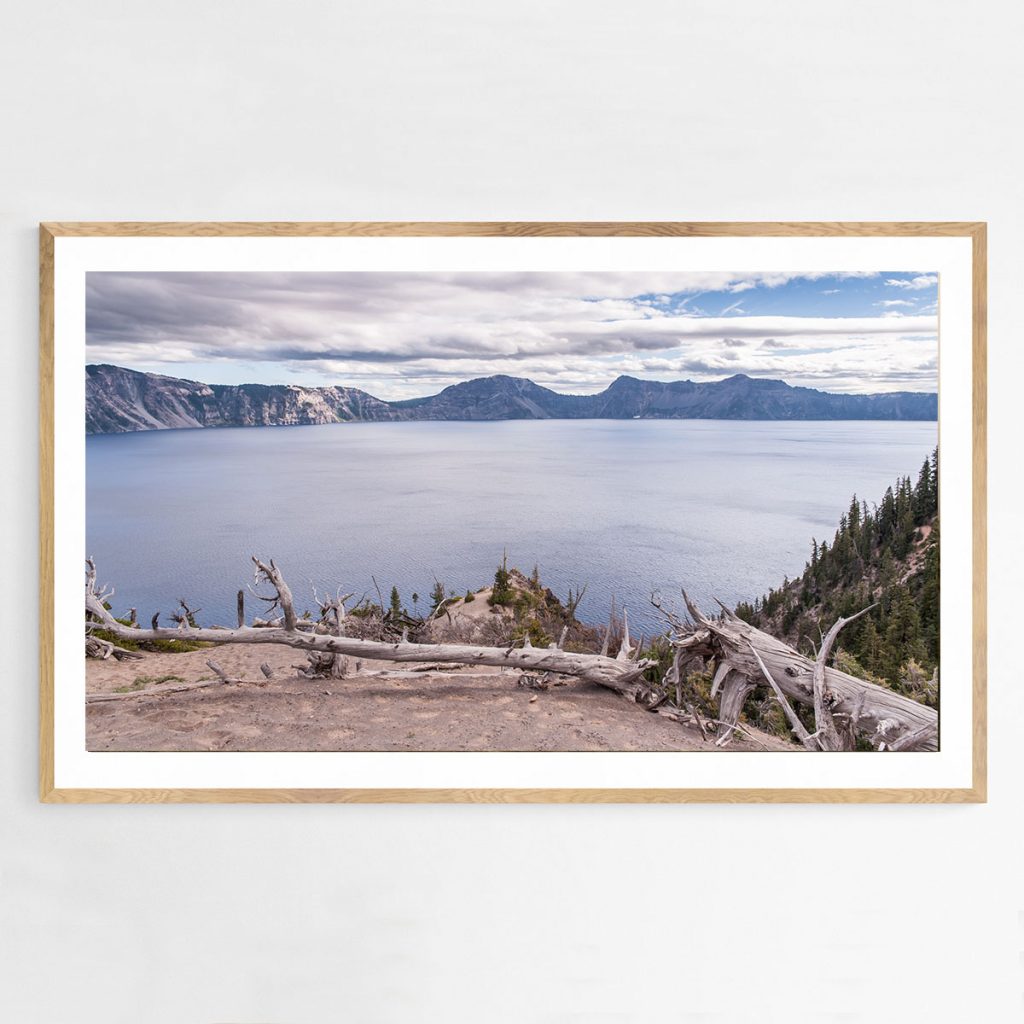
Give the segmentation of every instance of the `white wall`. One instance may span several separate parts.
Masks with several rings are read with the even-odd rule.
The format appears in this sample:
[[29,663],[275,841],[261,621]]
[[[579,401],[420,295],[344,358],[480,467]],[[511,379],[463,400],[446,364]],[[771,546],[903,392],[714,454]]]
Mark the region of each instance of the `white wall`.
[[1011,1022],[1022,1014],[1021,748],[1016,517],[1021,335],[1014,321],[1022,269],[1020,4],[974,2],[535,2],[301,2],[180,0],[59,2],[5,0],[0,34],[0,418],[4,588],[32,606],[35,594],[36,222],[45,219],[986,219],[991,223],[992,490],[991,803],[974,807],[69,807],[37,805],[34,615],[26,610],[22,647],[11,638],[12,604],[4,602],[6,658],[0,726],[0,1018],[25,1024],[350,1021],[541,1022]]

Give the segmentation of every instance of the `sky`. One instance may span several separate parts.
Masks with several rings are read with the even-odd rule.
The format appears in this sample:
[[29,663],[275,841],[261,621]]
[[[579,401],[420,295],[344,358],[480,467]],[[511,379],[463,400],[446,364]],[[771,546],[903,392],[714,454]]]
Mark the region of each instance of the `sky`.
[[654,380],[714,380],[740,373],[836,392],[937,391],[938,276],[926,270],[843,273],[710,272],[90,272],[86,281],[87,360],[211,383],[272,383],[352,386],[389,400],[432,394],[455,382],[500,373],[524,378],[565,393],[595,393],[623,374]]

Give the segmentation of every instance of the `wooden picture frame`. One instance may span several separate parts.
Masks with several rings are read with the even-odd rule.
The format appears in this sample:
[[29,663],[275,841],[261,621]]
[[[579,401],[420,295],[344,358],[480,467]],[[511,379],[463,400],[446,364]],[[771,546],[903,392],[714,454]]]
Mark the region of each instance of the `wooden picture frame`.
[[[986,795],[986,224],[971,222],[854,223],[828,222],[769,222],[561,223],[557,222],[417,223],[302,223],[47,222],[40,225],[40,799],[52,803],[301,802],[573,802],[740,803],[763,802],[984,802]],[[55,681],[56,631],[67,625],[57,617],[55,598],[61,586],[55,567],[55,536],[60,527],[55,502],[55,476],[66,468],[55,464],[55,376],[62,372],[55,344],[62,310],[57,292],[63,257],[61,246],[67,240],[244,239],[329,239],[397,237],[432,239],[563,238],[854,240],[954,239],[969,245],[970,287],[970,438],[962,441],[969,446],[971,483],[970,536],[943,543],[970,544],[972,628],[970,638],[971,679],[961,681],[969,690],[969,767],[955,785],[769,786],[551,786],[360,786],[76,785],[59,778],[58,697]]]

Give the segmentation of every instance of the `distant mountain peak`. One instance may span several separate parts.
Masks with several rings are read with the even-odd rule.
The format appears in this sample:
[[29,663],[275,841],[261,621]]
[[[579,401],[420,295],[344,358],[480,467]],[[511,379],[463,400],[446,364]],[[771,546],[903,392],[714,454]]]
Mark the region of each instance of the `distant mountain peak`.
[[868,395],[834,394],[790,385],[774,378],[755,378],[742,373],[714,382],[678,381],[667,383],[620,375],[602,393],[587,395],[561,394],[523,377],[498,374],[453,384],[438,393],[421,398],[385,402],[361,390],[342,386],[304,387],[297,385],[212,385],[102,364],[87,366],[86,427],[88,434],[188,427],[322,424],[358,421],[488,421],[522,419],[589,419],[876,420],[936,420],[938,395],[906,392]]

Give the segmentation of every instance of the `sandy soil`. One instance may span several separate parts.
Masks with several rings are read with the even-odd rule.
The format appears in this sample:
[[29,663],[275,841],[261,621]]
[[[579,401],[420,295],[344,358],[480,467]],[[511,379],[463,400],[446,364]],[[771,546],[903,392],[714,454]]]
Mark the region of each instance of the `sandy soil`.
[[487,587],[475,592],[473,602],[466,603],[464,599],[460,599],[448,605],[446,612],[428,626],[430,637],[439,642],[450,640],[453,634],[468,635],[470,631],[477,633],[475,640],[482,642],[483,638],[478,633],[491,619],[500,618],[511,619],[511,613],[508,609],[492,607],[489,603],[493,588]]
[[[180,654],[147,654],[137,661],[87,661],[87,692],[110,693],[142,676],[175,675],[188,682],[213,677],[205,661],[212,656],[230,675],[249,680],[263,679],[258,667],[264,661],[274,669],[274,678],[264,686],[216,686],[179,694],[145,696],[87,706],[87,747],[93,751],[603,751],[659,751],[716,749],[695,730],[651,714],[599,687],[573,680],[565,686],[535,693],[516,685],[520,674],[493,669],[413,671],[389,662],[369,662],[345,680],[308,680],[292,667],[305,661],[302,652],[279,646],[226,645],[217,649]],[[741,736],[726,749],[750,752],[764,747]],[[769,749],[799,749],[774,737],[758,737]]]

